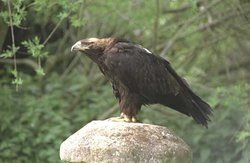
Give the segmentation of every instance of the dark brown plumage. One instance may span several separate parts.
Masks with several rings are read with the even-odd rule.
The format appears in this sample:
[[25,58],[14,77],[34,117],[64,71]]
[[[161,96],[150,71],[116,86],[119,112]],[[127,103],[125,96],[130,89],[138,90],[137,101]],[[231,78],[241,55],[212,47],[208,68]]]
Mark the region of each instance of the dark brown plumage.
[[126,119],[129,121],[135,121],[136,114],[140,111],[142,105],[158,103],[167,106],[184,114],[193,117],[196,122],[207,127],[207,122],[212,111],[210,106],[194,93],[180,76],[174,71],[169,62],[162,58],[154,55],[148,50],[139,45],[134,44],[126,40],[121,39],[107,38],[100,39],[94,38],[89,38],[77,42],[72,46],[71,50],[77,50],[83,52],[97,64],[102,72],[108,80],[112,83],[114,95],[118,98],[121,111],[121,117]]

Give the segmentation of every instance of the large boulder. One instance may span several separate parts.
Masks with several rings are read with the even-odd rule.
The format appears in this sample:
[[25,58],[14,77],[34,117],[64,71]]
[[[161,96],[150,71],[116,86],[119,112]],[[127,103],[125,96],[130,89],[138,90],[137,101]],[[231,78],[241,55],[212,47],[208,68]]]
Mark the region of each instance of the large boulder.
[[110,121],[92,121],[68,138],[61,144],[60,151],[60,156],[61,160],[69,162],[105,163],[150,163],[192,163],[192,152],[188,145],[181,139],[168,129],[165,127],[147,124],[139,123],[114,122]]

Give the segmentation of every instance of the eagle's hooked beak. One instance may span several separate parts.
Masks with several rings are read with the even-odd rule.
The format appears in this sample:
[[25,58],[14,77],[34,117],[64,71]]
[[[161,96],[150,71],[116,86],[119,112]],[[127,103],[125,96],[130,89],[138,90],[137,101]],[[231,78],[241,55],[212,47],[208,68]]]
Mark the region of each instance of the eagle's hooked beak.
[[81,47],[81,42],[79,41],[75,43],[71,48],[71,52],[75,50],[79,50]]
[[83,51],[90,48],[86,47],[88,46],[83,46],[81,42],[82,41],[79,41],[75,43],[71,48],[71,52],[76,50],[80,50]]

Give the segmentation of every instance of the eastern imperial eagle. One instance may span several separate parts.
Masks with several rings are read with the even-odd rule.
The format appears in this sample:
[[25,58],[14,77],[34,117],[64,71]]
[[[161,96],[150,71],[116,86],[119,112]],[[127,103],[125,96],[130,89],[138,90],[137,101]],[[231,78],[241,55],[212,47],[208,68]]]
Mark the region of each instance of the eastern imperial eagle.
[[193,92],[182,78],[177,74],[168,61],[158,56],[154,55],[147,49],[123,39],[109,38],[104,38],[100,39],[96,38],[87,38],[89,39],[84,39],[77,42],[72,46],[71,51],[76,50],[85,53],[90,59],[96,63],[104,75],[112,84],[114,95],[118,98],[121,112],[120,118],[124,121],[129,122],[136,122],[136,115],[140,110],[142,105],[153,104],[161,104],[169,107],[193,118],[196,122],[207,127],[207,121],[210,121],[209,116],[212,112],[211,107]]

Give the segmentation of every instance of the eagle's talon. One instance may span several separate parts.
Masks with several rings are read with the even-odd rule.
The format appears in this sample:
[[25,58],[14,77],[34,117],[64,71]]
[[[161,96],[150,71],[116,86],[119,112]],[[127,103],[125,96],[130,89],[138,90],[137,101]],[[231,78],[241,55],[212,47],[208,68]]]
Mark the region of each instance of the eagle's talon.
[[134,122],[138,122],[137,121],[136,117],[132,117],[131,121],[132,119],[132,122],[136,123]]
[[136,118],[135,117],[131,117],[131,118],[122,113],[120,117],[114,117],[107,119],[113,122],[133,122],[133,123],[137,122]]

